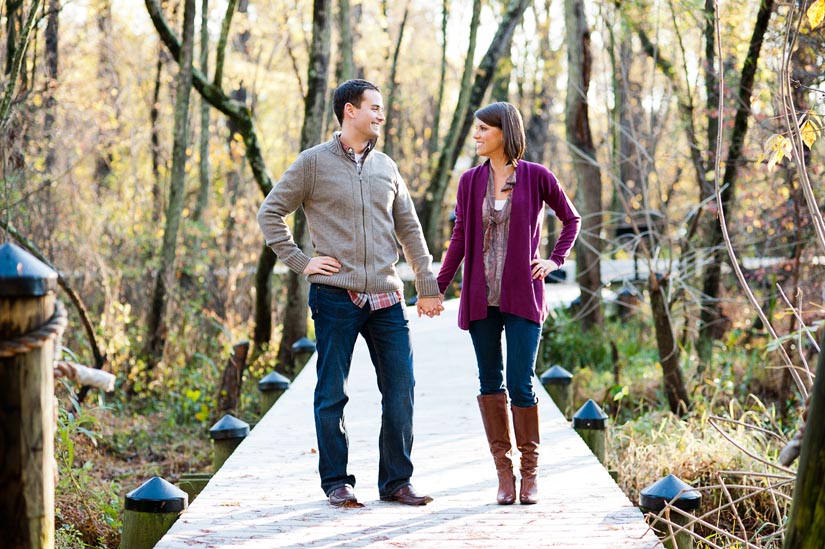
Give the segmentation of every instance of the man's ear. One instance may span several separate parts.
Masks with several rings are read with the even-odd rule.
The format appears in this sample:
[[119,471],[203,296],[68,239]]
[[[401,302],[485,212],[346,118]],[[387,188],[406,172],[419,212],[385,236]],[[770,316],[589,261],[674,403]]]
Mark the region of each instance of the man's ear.
[[349,114],[350,117],[354,117],[355,111],[355,106],[351,103],[346,103],[344,107],[344,115],[346,118]]

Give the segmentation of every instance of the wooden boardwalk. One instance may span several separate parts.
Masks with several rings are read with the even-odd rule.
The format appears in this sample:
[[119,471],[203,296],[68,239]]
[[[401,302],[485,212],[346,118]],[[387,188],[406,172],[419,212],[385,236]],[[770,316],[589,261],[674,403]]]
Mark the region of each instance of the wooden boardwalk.
[[[312,395],[315,381],[314,358],[157,545],[161,549],[216,548],[343,547],[511,547],[644,548],[661,547],[655,535],[647,527],[639,510],[629,501],[557,409],[537,380],[542,438],[539,485],[541,501],[533,506],[495,504],[496,476],[476,405],[477,385],[475,361],[469,335],[456,327],[457,301],[451,301],[439,319],[417,318],[413,308],[407,309],[413,332],[417,386],[416,394],[413,486],[436,499],[428,506],[412,507],[379,501],[377,487],[377,448],[380,400],[366,346],[359,340],[354,356],[346,418],[350,436],[350,471],[358,479],[356,494],[365,507],[342,509],[330,506],[320,488],[312,410]],[[573,286],[547,285],[555,300],[568,301],[579,293]]]

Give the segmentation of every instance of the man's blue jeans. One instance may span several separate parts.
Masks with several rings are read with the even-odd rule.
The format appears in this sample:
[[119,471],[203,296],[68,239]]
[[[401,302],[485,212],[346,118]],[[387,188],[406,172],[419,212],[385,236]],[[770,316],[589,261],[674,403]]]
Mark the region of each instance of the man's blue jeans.
[[355,485],[355,477],[347,472],[349,443],[344,418],[344,407],[348,401],[347,384],[355,342],[359,334],[365,338],[376,373],[378,386],[382,396],[382,419],[379,440],[379,496],[385,496],[410,483],[413,470],[410,456],[413,440],[414,379],[412,350],[407,318],[403,303],[375,311],[370,310],[369,305],[360,308],[353,304],[346,290],[326,285],[312,284],[310,288],[309,303],[315,325],[317,360],[317,380],[314,397],[314,412],[319,454],[319,470],[322,488],[326,494],[345,484]]
[[[532,383],[541,331],[541,326],[537,323],[509,313],[502,313],[498,307],[488,307],[486,319],[471,321],[469,328],[478,364],[480,385],[480,394],[485,395],[508,392],[513,405],[521,407],[533,407],[537,402]],[[501,341],[502,330],[505,332],[507,351],[506,390],[505,386],[503,355]]]

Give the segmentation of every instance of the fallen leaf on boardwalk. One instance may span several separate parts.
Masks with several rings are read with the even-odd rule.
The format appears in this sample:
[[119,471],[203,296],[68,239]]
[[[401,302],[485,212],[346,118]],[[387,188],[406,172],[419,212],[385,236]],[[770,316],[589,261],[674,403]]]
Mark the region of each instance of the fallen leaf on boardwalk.
[[343,503],[338,507],[347,508],[362,508],[366,506],[362,503],[356,501],[348,500]]
[[222,506],[229,506],[238,507],[240,506],[240,502],[236,501],[232,502],[226,502],[219,504]]

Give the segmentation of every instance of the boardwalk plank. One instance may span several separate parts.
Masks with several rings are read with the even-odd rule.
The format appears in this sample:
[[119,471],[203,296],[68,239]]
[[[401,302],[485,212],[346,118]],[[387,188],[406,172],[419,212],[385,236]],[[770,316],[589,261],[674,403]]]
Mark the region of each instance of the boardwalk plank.
[[[319,547],[509,547],[646,548],[661,547],[655,535],[648,529],[639,510],[631,504],[536,381],[540,403],[542,441],[539,482],[541,502],[531,506],[495,504],[496,475],[483,432],[476,402],[477,384],[474,355],[468,334],[456,328],[457,302],[448,302],[446,311],[437,319],[417,319],[413,308],[408,309],[413,335],[417,379],[413,460],[416,467],[413,482],[418,490],[433,495],[434,502],[421,508],[379,501],[377,487],[377,445],[381,402],[366,346],[360,341],[354,355],[346,417],[350,438],[350,472],[357,476],[356,494],[366,507],[349,509],[332,508],[324,498],[317,472],[317,456],[311,403],[315,380],[314,359],[254,429],[156,547],[161,549]],[[563,285],[552,285],[553,299],[568,301],[576,290]]]

